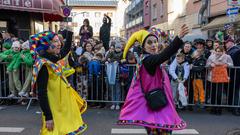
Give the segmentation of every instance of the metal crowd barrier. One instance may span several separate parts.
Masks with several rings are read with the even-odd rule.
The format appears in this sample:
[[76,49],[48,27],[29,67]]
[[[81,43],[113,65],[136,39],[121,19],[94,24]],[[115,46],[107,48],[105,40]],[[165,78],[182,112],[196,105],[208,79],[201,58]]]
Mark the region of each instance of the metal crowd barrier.
[[[9,77],[7,71],[7,64],[9,63],[5,62],[0,62],[0,100],[5,100],[9,99],[10,101],[10,99],[21,100],[19,101],[24,100],[29,100],[27,104],[27,106],[26,110],[28,110],[31,104],[32,100],[37,100],[37,97],[30,97],[32,96],[24,97],[18,97],[20,96],[10,98],[10,97],[7,96],[11,94],[11,93],[9,89]],[[25,70],[24,66],[26,65],[22,64],[21,64],[19,72],[20,72],[19,74],[19,78],[22,85],[22,87],[24,82],[26,77],[25,74]],[[30,87],[32,86],[29,86],[29,90],[27,90],[29,94],[30,90],[31,92]]]
[[[76,74],[78,80],[76,81],[77,85],[76,89],[82,97],[85,97],[88,102],[107,103],[123,103],[126,97],[129,88],[131,84],[132,78],[136,69],[134,65],[127,65],[129,69],[129,74],[127,79],[124,80],[123,81],[117,72],[116,79],[116,86],[115,86],[109,85],[108,80],[106,73],[106,65],[102,65],[101,71],[99,75],[89,75],[88,73],[84,74]],[[208,80],[209,68],[205,66],[204,78],[202,79],[204,92],[204,99],[203,106],[228,107],[240,107],[240,88],[239,90],[240,82],[240,77],[238,77],[240,72],[240,67],[232,67],[228,69],[229,78],[231,74],[235,75],[231,78],[231,83],[216,84],[212,83]],[[195,94],[193,88],[193,80],[195,80],[194,72],[190,70],[190,74],[188,80],[184,84],[186,88],[188,100],[188,105],[195,105],[200,103],[194,100],[194,96]],[[84,84],[79,78],[87,78],[88,84],[87,92],[88,92],[86,97],[85,93],[82,88]],[[116,94],[117,90],[113,88],[120,86],[120,99],[116,101]],[[232,90],[230,85],[237,85]],[[166,67],[167,73],[168,71],[168,67]],[[169,76],[171,82],[171,78],[169,74]],[[216,86],[218,89],[215,90]],[[200,95],[197,96],[200,98]],[[221,101],[219,104],[219,100]]]
[[[128,90],[131,84],[134,73],[136,69],[135,65],[127,65],[128,72],[122,76],[118,72],[116,76],[116,81],[115,85],[109,85],[108,78],[106,74],[106,65],[103,64],[99,73],[97,74],[91,74],[86,70],[84,73],[84,68],[80,70],[83,72],[74,73],[73,82],[72,84],[74,88],[82,97],[88,101],[90,105],[95,104],[100,105],[105,103],[114,104],[118,104],[123,103],[127,95]],[[204,101],[203,106],[230,107],[240,107],[240,88],[239,90],[240,80],[239,73],[240,67],[231,67],[228,71],[229,76],[231,74],[231,83],[217,84],[212,83],[207,80],[207,76],[209,72],[209,68],[205,68],[205,72],[203,80],[204,96]],[[7,63],[3,62],[0,62],[0,100],[12,99],[8,97],[9,93],[10,95],[8,83],[8,75],[6,71],[6,67]],[[193,80],[196,79],[193,72],[191,70],[188,80],[184,83],[187,90],[188,105],[194,105],[199,103],[194,100],[194,93],[195,95],[193,88]],[[23,84],[25,76],[24,75],[24,70],[21,66],[20,70],[20,74],[19,78]],[[27,106],[27,110],[30,107],[31,101],[38,98],[35,97],[25,97],[24,99],[30,100],[29,101]],[[219,87],[220,84],[220,90],[214,90],[214,88]],[[21,97],[17,97],[13,99],[23,99]],[[231,85],[237,86],[232,89]],[[199,95],[196,97],[200,98],[200,94]],[[167,66],[165,70],[168,70]]]

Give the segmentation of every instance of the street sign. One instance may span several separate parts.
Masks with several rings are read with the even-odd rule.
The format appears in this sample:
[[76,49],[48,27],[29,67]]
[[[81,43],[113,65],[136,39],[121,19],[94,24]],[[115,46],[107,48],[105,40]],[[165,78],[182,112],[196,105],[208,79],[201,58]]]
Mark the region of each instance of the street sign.
[[231,6],[240,6],[240,0],[228,0],[228,5]]
[[72,8],[73,7],[65,6],[60,7],[62,8],[64,16],[66,17],[70,16]]
[[232,8],[228,8],[226,12],[226,14],[227,16],[236,15],[239,13],[239,8],[238,7],[234,7]]
[[72,17],[64,17],[64,20],[62,21],[67,22],[72,22]]

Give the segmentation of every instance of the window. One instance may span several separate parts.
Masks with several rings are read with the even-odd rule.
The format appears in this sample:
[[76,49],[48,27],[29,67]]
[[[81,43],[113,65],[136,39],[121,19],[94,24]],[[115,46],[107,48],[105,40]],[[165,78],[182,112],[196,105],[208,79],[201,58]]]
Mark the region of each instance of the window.
[[95,24],[95,28],[100,28],[102,24],[101,22],[96,22]]
[[178,11],[177,12],[178,17],[184,17],[186,15],[186,11],[187,3],[188,0],[181,0],[180,2],[179,0],[178,7],[175,8],[179,9],[174,11]]
[[0,27],[7,27],[7,22],[5,21],[0,21]]
[[40,22],[35,22],[35,33],[38,33],[43,31],[44,29],[43,28],[43,24]]
[[55,31],[53,32],[58,32],[58,25],[55,24],[54,27],[55,27]]
[[146,1],[145,6],[148,7],[149,7],[149,1]]
[[182,5],[182,12],[178,15],[181,16],[185,16],[186,15],[187,1],[189,0],[182,0],[181,7]]
[[113,13],[111,12],[107,12],[107,15],[110,17],[114,16],[113,15]]
[[164,13],[164,9],[162,8],[164,8],[163,4],[163,0],[161,0],[160,3],[161,4],[160,7],[160,16],[163,17]]
[[168,13],[170,13],[174,12],[174,0],[168,0]]
[[152,19],[153,21],[157,20],[157,5],[156,2],[153,6],[152,11]]
[[101,18],[101,12],[95,12],[95,17],[99,18],[100,16]]
[[89,12],[84,12],[83,15],[83,17],[89,17]]

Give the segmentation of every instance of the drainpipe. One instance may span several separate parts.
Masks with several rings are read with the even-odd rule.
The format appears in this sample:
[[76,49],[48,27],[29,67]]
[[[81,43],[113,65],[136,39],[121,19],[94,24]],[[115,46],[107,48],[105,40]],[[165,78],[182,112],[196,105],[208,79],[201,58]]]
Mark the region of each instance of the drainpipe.
[[[205,19],[204,21],[204,13],[207,8],[209,8],[208,5],[210,5],[209,2],[209,0],[202,0],[202,5],[199,11],[198,18],[198,24],[200,24],[200,25],[204,23]],[[210,14],[210,10],[209,13],[207,14]]]

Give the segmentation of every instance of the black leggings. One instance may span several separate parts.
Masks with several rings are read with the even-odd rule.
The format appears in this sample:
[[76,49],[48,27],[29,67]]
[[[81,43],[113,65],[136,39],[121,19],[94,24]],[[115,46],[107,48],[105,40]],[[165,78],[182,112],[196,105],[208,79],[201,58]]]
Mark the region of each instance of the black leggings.
[[211,104],[216,105],[221,105],[222,103],[222,98],[224,87],[224,83],[212,83],[211,92],[210,90],[211,94],[210,92],[211,96]]
[[170,130],[165,130],[161,129],[151,128],[145,127],[147,131],[147,134],[150,135],[172,135],[172,131]]

